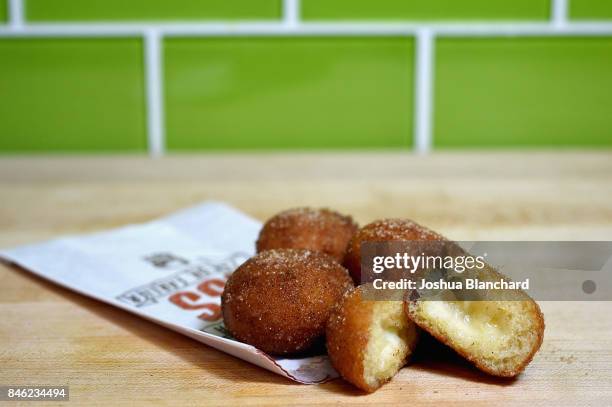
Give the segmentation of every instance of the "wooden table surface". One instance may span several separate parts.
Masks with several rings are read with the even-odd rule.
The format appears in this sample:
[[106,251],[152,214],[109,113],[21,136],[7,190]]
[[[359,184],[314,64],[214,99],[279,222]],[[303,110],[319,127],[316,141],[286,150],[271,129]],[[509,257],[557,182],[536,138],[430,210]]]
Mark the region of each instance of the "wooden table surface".
[[[380,217],[410,217],[455,239],[526,240],[612,240],[612,152],[565,152],[497,153],[483,152],[439,153],[424,157],[400,153],[249,154],[180,156],[152,160],[137,156],[57,157],[17,157],[0,159],[0,247],[33,242],[69,233],[89,232],[147,220],[208,199],[223,200],[262,220],[285,208],[304,205],[327,206],[352,214],[362,224]],[[547,325],[543,347],[525,373],[514,381],[497,380],[480,373],[456,358],[434,354],[406,367],[388,384],[372,395],[364,395],[340,379],[321,385],[300,385],[122,311],[58,287],[8,265],[0,265],[0,385],[70,385],[70,404],[130,405],[135,404],[298,404],[367,403],[425,405],[449,404],[484,405],[524,404],[537,405],[612,405],[612,302],[542,302]]]

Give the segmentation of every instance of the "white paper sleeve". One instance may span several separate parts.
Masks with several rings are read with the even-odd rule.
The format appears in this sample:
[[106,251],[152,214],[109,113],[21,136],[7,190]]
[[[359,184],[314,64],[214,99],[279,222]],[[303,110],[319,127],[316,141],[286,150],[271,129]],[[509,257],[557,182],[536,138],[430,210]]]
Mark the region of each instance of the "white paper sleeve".
[[320,383],[338,376],[325,355],[294,359],[272,357],[249,345],[233,340],[226,331],[221,320],[220,298],[225,280],[241,263],[254,254],[254,244],[261,226],[259,222],[225,204],[214,202],[208,202],[153,221],[92,234],[64,237],[41,243],[0,250],[0,257],[64,287],[115,306],[174,330],[205,344],[301,383]]

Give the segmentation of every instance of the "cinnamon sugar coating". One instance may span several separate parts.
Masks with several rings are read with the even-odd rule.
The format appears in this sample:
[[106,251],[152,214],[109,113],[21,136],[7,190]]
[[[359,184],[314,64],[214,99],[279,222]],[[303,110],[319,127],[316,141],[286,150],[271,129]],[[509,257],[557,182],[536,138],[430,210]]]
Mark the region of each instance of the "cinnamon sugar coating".
[[257,252],[273,249],[287,248],[306,249],[323,252],[342,262],[349,242],[359,227],[350,216],[346,216],[328,209],[296,208],[284,211],[269,219],[262,228],[256,244]]
[[228,278],[222,298],[222,309],[225,326],[236,339],[252,345],[265,352],[277,355],[289,355],[305,351],[321,341],[325,331],[325,325],[332,309],[344,294],[353,287],[353,283],[346,269],[330,257],[322,253],[303,249],[279,249],[261,252],[245,262]]

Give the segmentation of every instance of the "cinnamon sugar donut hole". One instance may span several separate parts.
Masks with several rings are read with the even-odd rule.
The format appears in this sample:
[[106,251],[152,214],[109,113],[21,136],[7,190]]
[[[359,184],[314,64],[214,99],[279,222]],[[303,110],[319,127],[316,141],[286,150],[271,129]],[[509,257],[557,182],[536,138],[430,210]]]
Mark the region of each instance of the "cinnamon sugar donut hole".
[[279,249],[261,252],[245,262],[229,277],[222,295],[222,310],[225,326],[237,340],[250,344],[269,354],[286,355],[300,353],[322,342],[326,323],[332,309],[347,291],[353,288],[353,283],[346,269],[329,256],[322,253],[301,249]]
[[361,244],[365,242],[407,241],[447,240],[445,237],[427,228],[407,219],[383,219],[372,222],[363,227],[354,235],[349,244],[344,261],[344,265],[349,271],[356,285],[362,283],[361,268]]
[[358,229],[358,225],[349,217],[328,209],[297,208],[284,211],[270,218],[264,225],[259,235],[256,245],[257,253],[265,250],[287,248],[306,249],[323,252],[342,262],[349,242]]

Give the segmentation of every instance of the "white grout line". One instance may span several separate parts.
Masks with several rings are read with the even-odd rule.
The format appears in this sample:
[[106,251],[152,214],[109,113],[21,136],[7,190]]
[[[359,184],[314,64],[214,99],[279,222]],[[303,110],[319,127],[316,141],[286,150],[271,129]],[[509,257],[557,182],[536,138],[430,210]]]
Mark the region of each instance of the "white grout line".
[[145,85],[147,109],[146,108],[147,122],[148,149],[151,157],[159,157],[165,154],[164,117],[163,100],[162,44],[163,37],[157,30],[148,30],[143,37],[144,45],[144,61],[146,81]]
[[16,30],[10,26],[0,27],[0,37],[21,36],[59,36],[73,37],[83,36],[87,37],[126,36],[141,36],[152,29],[163,36],[304,36],[312,35],[339,36],[413,36],[425,29],[437,37],[524,36],[547,36],[570,35],[575,36],[612,35],[612,22],[569,22],[560,27],[547,23],[475,23],[471,24],[459,23],[431,24],[391,23],[301,23],[296,26],[287,26],[284,22],[266,23],[252,22],[230,23],[218,23],[132,24],[128,23],[84,24],[51,24],[29,23],[20,30]]
[[569,0],[551,0],[551,21],[555,27],[559,28],[563,28],[567,24],[568,20],[568,4]]
[[426,154],[431,150],[432,144],[433,100],[434,48],[435,35],[429,30],[423,29],[418,32],[416,36],[416,48],[414,85],[415,89],[414,106],[414,147],[416,152],[420,154]]
[[23,29],[24,25],[24,7],[23,0],[8,0],[8,12],[9,10],[8,23],[10,28],[15,30],[19,30]]
[[283,12],[283,23],[288,27],[297,27],[300,22],[300,0],[283,0],[283,4],[282,8]]

